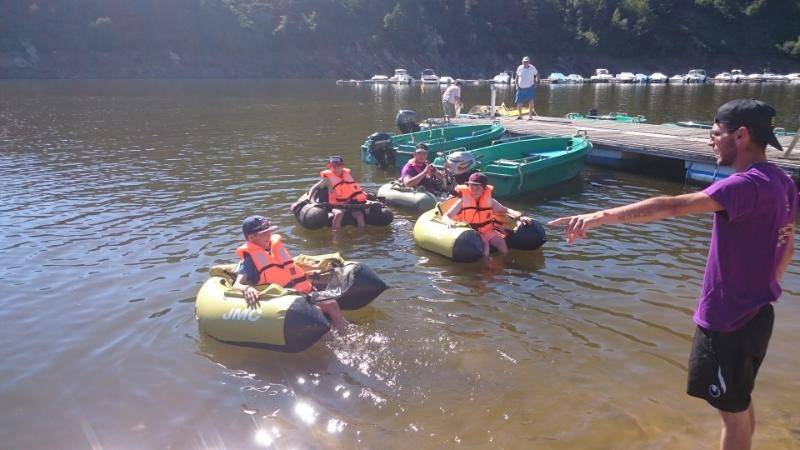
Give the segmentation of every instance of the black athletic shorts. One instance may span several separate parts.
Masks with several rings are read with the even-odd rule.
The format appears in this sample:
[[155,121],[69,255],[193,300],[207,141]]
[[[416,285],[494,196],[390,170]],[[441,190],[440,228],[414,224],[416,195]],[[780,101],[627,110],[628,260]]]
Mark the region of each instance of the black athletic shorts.
[[714,331],[698,326],[695,334],[689,362],[687,394],[704,399],[715,408],[728,412],[741,412],[749,407],[756,376],[760,366],[764,359],[772,332],[774,320],[773,305],[769,304],[762,307],[754,318],[737,331],[727,333]]

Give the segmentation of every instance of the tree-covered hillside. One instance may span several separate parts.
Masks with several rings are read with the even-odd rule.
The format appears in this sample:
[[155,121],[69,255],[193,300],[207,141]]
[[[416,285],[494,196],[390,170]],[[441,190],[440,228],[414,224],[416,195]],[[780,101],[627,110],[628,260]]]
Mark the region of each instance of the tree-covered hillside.
[[678,72],[697,66],[712,71],[738,66],[750,72],[769,66],[779,70],[800,70],[800,0],[271,0],[10,0],[0,3],[0,77],[360,77],[404,67],[415,73],[426,66],[460,77],[489,76],[503,68],[515,66],[521,56],[530,55],[542,71],[587,72],[599,65],[615,70]]

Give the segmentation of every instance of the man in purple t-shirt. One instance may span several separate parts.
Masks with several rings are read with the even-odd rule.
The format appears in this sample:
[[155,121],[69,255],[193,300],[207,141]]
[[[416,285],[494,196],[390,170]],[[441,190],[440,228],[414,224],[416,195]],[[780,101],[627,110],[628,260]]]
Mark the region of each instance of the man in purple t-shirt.
[[405,164],[402,169],[400,179],[404,186],[413,188],[422,187],[434,193],[440,190],[442,174],[428,162],[428,146],[424,143],[418,143],[415,149],[414,157]]
[[714,216],[711,240],[700,299],[693,318],[697,326],[689,363],[687,394],[704,399],[719,411],[722,419],[721,449],[750,449],[756,419],[750,397],[758,370],[765,356],[773,326],[774,316],[772,304],[782,294],[779,282],[792,257],[798,198],[797,186],[782,170],[766,159],[766,144],[782,149],[773,132],[772,120],[776,111],[769,105],[758,100],[740,99],[723,104],[717,111],[709,140],[719,166],[731,166],[735,173],[699,192],[671,197],[655,197],[628,205],[593,213],[561,218],[548,222],[552,226],[565,225],[568,243],[586,237],[587,230],[604,225],[622,223],[646,223],[674,216],[712,212]]

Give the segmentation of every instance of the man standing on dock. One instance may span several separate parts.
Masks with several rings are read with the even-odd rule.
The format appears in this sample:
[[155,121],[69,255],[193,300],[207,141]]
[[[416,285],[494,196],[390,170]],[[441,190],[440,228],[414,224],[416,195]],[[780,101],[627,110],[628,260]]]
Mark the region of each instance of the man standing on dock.
[[461,92],[462,82],[459,80],[445,90],[442,97],[442,102],[445,122],[449,122],[449,119],[457,116],[461,103]]
[[772,304],[781,294],[780,280],[792,258],[798,198],[797,186],[778,166],[766,160],[766,144],[782,149],[773,131],[774,108],[764,102],[748,99],[729,101],[718,109],[708,143],[714,151],[718,165],[731,166],[736,172],[699,192],[671,197],[656,197],[624,206],[587,214],[559,218],[548,223],[552,226],[565,225],[568,243],[586,237],[588,230],[604,225],[623,223],[646,223],[674,216],[714,212],[711,240],[699,303],[694,314],[696,329],[689,362],[687,393],[705,400],[719,411],[722,421],[721,450],[750,449],[755,426],[755,415],[751,395],[759,368],[765,357],[773,327],[774,313]]
[[517,121],[522,119],[522,105],[528,102],[529,109],[528,116],[528,120],[532,120],[532,115],[537,115],[534,108],[535,88],[535,84],[538,80],[539,76],[536,67],[530,64],[530,58],[526,55],[522,60],[522,64],[517,69],[515,79],[516,94],[515,101],[518,111]]

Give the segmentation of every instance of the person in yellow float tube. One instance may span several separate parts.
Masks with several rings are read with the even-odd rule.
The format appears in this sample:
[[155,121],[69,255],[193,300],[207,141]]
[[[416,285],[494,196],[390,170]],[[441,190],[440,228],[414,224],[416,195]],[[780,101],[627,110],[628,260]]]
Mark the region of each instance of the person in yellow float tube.
[[530,223],[532,219],[515,210],[506,207],[490,196],[493,188],[488,182],[488,178],[484,173],[477,172],[470,175],[466,185],[460,185],[456,187],[456,196],[460,198],[445,213],[442,220],[450,226],[454,226],[458,222],[464,222],[479,233],[484,245],[484,256],[488,256],[490,252],[490,247],[494,247],[500,254],[508,254],[508,249],[505,239],[505,234],[501,227],[497,227],[494,218],[496,213],[501,214],[507,214],[511,219],[518,220],[524,224]]
[[[262,216],[255,215],[246,218],[241,226],[246,242],[236,249],[236,253],[240,261],[236,269],[237,275],[233,288],[242,291],[249,306],[253,307],[258,305],[259,299],[259,291],[253,286],[273,284],[277,284],[285,288],[295,290],[303,294],[309,294],[314,291],[314,287],[302,268],[294,264],[293,259],[283,245],[279,234],[272,234],[278,227],[272,226],[270,220]],[[315,302],[315,306],[330,318],[331,323],[340,335],[346,334],[347,323],[335,299],[326,299]]]
[[[331,206],[331,211],[333,215],[331,226],[332,231],[337,231],[341,226],[345,211],[341,208],[337,208],[336,205],[355,204],[362,204],[367,202],[366,195],[350,173],[350,169],[344,167],[343,157],[339,156],[331,156],[327,165],[327,169],[320,172],[321,180],[309,189],[308,197],[314,200],[317,190],[324,187],[328,189],[328,202]],[[351,209],[350,212],[359,228],[365,228],[365,218],[363,210]]]

